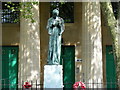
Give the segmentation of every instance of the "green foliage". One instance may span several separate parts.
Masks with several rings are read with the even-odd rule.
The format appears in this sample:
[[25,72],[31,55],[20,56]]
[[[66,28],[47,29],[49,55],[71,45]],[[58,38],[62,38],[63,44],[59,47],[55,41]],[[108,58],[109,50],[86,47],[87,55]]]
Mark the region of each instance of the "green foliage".
[[[11,12],[18,11],[19,11],[21,15],[19,16],[22,18],[26,19],[30,19],[30,20],[33,24],[35,21],[33,18],[34,13],[32,12],[33,6],[34,5],[39,5],[39,3],[37,2],[19,2],[19,5],[17,5],[13,2],[7,2],[6,7],[10,9],[11,10],[13,11]],[[16,19],[15,22],[19,22],[20,19]]]
[[101,2],[101,4],[102,12],[104,16],[104,20],[106,23],[107,28],[108,26],[108,31],[109,29],[113,40],[114,54],[116,62],[117,76],[117,78],[119,78],[120,72],[120,46],[118,42],[118,37],[119,35],[117,31],[117,24],[118,26],[117,21],[115,18],[113,11],[112,6],[110,2]]

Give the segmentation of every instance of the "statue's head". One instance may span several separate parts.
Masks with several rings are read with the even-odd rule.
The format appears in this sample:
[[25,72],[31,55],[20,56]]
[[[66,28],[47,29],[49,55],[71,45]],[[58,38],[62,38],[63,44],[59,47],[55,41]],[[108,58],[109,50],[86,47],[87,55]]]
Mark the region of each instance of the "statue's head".
[[59,10],[58,9],[54,9],[52,13],[53,18],[59,15]]

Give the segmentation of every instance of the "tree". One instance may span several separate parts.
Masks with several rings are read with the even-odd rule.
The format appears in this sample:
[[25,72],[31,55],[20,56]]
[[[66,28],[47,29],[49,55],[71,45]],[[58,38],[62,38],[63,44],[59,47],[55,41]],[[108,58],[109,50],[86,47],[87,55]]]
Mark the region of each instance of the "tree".
[[[13,12],[18,11],[20,12],[20,18],[29,19],[30,19],[32,23],[35,22],[33,18],[32,18],[34,14],[35,13],[31,13],[33,12],[31,11],[33,7],[33,5],[39,5],[39,2],[18,2],[20,3],[12,2],[7,2],[6,1],[5,6]],[[19,22],[20,19],[17,18],[15,21],[15,22]]]
[[[106,26],[108,27],[108,31],[109,29],[112,37],[113,42],[113,46],[114,50],[113,49],[114,53],[114,56],[116,57],[114,57],[116,61],[116,67],[117,75],[117,79],[119,79],[120,77],[120,42],[119,41],[120,37],[120,33],[117,32],[120,32],[118,29],[119,29],[118,26],[118,22],[115,17],[113,11],[112,6],[110,2],[101,2],[102,14],[103,12],[105,23],[106,21]],[[118,18],[120,18],[120,15],[117,15]],[[119,11],[120,13],[120,8]]]

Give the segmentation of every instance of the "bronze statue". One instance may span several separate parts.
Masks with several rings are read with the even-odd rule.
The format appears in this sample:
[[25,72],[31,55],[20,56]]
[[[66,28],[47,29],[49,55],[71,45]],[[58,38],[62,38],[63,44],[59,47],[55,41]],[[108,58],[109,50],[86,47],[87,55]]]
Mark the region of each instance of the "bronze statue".
[[65,27],[64,26],[64,21],[61,17],[57,16],[59,15],[59,11],[56,9],[54,9],[52,13],[52,17],[48,19],[47,28],[49,36],[49,46],[48,53],[47,64],[55,65],[53,64],[57,65],[55,64],[59,65],[60,63],[61,48],[61,36],[64,31]]

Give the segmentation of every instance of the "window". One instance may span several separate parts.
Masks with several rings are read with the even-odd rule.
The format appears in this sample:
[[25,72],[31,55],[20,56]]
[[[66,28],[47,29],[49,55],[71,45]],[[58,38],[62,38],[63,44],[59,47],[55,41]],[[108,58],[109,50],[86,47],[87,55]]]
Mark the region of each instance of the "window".
[[119,8],[118,9],[119,5],[119,2],[111,2],[114,14],[114,15],[117,20],[118,16],[119,10],[118,12]]
[[50,5],[50,12],[52,17],[52,10],[56,8],[59,8],[59,13],[60,11],[59,16],[64,19],[65,23],[73,23],[74,21],[74,2],[51,2]]
[[[2,5],[2,23],[17,23],[19,22],[14,22],[19,19],[19,11],[13,11],[6,6],[7,3],[3,2]],[[14,5],[15,9],[19,4],[20,3],[16,2],[12,5],[9,5],[13,7]]]

